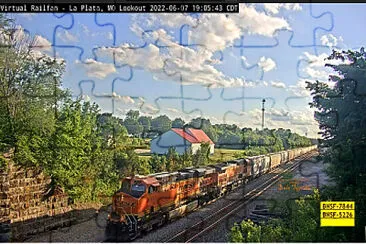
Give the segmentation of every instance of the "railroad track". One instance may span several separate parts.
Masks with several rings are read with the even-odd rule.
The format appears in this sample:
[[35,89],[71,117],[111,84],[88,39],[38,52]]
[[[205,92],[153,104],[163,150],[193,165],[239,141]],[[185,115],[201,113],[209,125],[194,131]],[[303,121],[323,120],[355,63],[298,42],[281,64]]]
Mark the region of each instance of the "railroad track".
[[282,172],[272,177],[261,184],[257,187],[247,193],[241,198],[227,205],[223,208],[218,211],[214,214],[207,217],[193,225],[178,233],[164,242],[191,242],[195,240],[202,235],[213,228],[220,223],[229,217],[243,207],[255,199],[268,189],[279,181],[283,178],[283,174],[293,171],[298,168],[302,160],[303,161],[309,159],[315,155],[314,150],[293,160],[293,161],[297,161]]

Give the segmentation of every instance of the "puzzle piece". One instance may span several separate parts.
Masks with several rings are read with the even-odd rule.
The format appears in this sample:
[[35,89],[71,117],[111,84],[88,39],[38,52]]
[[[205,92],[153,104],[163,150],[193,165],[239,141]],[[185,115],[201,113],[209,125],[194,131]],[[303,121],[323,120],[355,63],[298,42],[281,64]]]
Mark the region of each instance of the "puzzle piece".
[[[288,31],[290,35],[287,43],[290,48],[299,48],[303,49],[312,47],[317,55],[319,47],[320,48],[326,47],[323,45],[318,45],[316,41],[316,33],[320,30],[331,31],[333,28],[333,15],[330,11],[317,16],[313,14],[312,6],[311,3],[309,7],[310,12],[310,16],[316,19],[318,19],[326,15],[330,15],[331,25],[328,29],[320,27],[313,28],[313,40],[312,44],[304,45],[295,44],[294,40],[296,40],[294,31]],[[239,48],[241,52],[241,56],[243,56],[243,49],[247,53],[251,49],[256,50],[265,50],[269,48],[273,49],[274,48],[281,45],[279,44],[283,42],[277,36],[284,32],[281,30],[277,30],[274,36],[274,42],[270,43],[262,44],[257,43],[252,45],[244,42],[244,37],[242,36],[240,44],[235,44],[234,47]],[[287,102],[292,99],[292,97],[285,100],[285,106],[289,109]],[[301,64],[301,59],[297,63],[297,72]],[[242,61],[242,65],[244,69],[248,69],[247,65],[243,64],[243,58]],[[243,105],[245,97],[244,96],[240,97],[236,97],[240,100],[243,99]],[[231,111],[227,111],[234,114],[239,115],[238,113]],[[263,79],[264,73],[262,71],[261,79]],[[299,72],[298,75],[300,78],[304,78],[299,75]],[[248,67],[251,68],[253,67]]]
[[[70,19],[68,23],[60,24],[55,26],[53,34],[54,57],[56,50],[64,51],[62,50],[77,50],[78,55],[78,59],[80,62],[88,64],[93,56],[95,57],[94,53],[96,46],[104,45],[111,46],[116,46],[116,32],[114,24],[110,23],[101,23],[99,20],[99,16],[96,12],[94,15],[94,24],[99,28],[101,28],[106,31],[105,34],[101,34],[101,32],[97,32],[91,33],[86,25],[82,23],[77,26],[76,19],[81,19],[83,23],[85,17],[89,19],[90,15],[84,15],[64,14],[60,15],[54,14],[57,19],[65,19],[67,15]],[[92,39],[96,43],[88,42],[83,42],[80,40],[85,38]],[[98,38],[99,34],[103,38]],[[66,53],[62,55],[67,56]]]

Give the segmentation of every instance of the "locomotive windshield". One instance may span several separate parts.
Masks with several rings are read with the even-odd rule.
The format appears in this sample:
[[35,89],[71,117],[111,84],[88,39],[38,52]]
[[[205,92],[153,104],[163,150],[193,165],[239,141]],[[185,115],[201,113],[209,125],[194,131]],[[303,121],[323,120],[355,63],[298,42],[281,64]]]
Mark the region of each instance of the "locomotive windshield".
[[141,181],[134,181],[131,186],[131,180],[124,180],[122,183],[121,188],[119,191],[130,195],[136,198],[138,198],[142,196],[145,193],[146,189],[146,185]]
[[138,198],[142,196],[144,194],[146,190],[146,186],[143,182],[139,181],[134,181],[131,187],[131,192],[130,194],[134,197]]

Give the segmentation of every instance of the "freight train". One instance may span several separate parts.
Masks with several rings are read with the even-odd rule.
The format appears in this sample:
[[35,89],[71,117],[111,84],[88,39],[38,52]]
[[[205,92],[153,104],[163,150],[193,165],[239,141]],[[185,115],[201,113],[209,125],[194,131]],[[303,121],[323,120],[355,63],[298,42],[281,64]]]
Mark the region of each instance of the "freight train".
[[306,153],[316,149],[316,145],[308,147],[300,148],[263,155],[237,159],[217,164],[196,168],[190,167],[172,173],[164,172],[152,174],[146,176],[136,175],[133,177],[126,177],[122,181],[120,190],[115,193],[112,200],[112,210],[108,217],[106,231],[107,240],[126,241],[134,239],[144,231],[148,231],[161,225],[175,218],[182,216],[191,211],[223,195],[242,184],[246,184],[247,182],[268,172],[275,168],[288,162]]

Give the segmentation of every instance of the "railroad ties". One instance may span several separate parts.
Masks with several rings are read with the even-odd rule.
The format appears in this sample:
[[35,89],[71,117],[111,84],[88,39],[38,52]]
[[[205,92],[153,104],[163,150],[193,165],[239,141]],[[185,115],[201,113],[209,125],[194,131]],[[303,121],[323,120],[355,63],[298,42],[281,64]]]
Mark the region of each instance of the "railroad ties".
[[253,223],[258,224],[259,224],[262,222],[267,222],[271,219],[275,218],[279,218],[281,217],[279,214],[271,213],[268,208],[267,205],[261,204],[260,205],[256,205],[256,207],[249,213],[248,217],[245,218],[245,220],[249,220],[250,219]]

